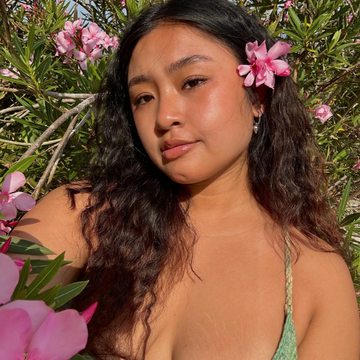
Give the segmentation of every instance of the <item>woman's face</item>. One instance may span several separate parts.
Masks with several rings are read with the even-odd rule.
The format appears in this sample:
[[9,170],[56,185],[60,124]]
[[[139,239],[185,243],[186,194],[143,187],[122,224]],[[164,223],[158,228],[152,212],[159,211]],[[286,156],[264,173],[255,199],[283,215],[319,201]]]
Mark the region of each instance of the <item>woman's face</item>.
[[253,131],[253,118],[259,113],[252,105],[243,86],[243,79],[237,73],[238,61],[228,48],[196,29],[185,25],[175,25],[165,24],[157,27],[141,39],[135,48],[130,62],[128,80],[130,97],[133,115],[138,134],[147,153],[156,166],[175,182],[189,185],[209,181],[228,174],[239,174],[240,169],[247,172],[247,150]]

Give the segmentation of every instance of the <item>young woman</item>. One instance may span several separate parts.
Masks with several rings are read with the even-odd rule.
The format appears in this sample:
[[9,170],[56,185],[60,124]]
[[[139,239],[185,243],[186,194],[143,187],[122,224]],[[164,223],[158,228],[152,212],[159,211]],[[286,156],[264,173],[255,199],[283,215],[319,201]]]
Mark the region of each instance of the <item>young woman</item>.
[[[313,142],[308,114],[300,100],[283,59],[273,56],[286,45],[273,41],[258,21],[227,0],[171,0],[166,3],[149,7],[130,27],[124,35],[97,102],[97,148],[88,181],[53,191],[22,219],[13,235],[39,242],[59,253],[65,250],[73,265],[62,272],[56,281],[66,283],[81,277],[91,282],[77,300],[78,309],[83,309],[96,300],[100,303],[91,324],[88,350],[98,359],[197,360],[341,359],[356,360],[359,354],[359,322],[356,299],[347,266],[340,256],[342,239],[335,217],[321,193],[324,182],[321,157]],[[262,72],[252,64],[262,54],[268,56]]]

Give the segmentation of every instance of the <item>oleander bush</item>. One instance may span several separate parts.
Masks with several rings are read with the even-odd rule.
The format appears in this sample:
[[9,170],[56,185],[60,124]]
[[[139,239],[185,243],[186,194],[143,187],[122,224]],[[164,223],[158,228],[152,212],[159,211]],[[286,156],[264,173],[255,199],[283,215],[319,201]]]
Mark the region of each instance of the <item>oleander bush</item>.
[[[151,6],[157,1],[147,0],[79,0],[75,2],[48,0],[25,0],[21,3],[14,0],[0,1],[0,12],[2,19],[0,26],[0,177],[4,175],[9,167],[26,158],[33,164],[24,172],[28,180],[27,191],[36,199],[60,184],[81,178],[86,174],[86,166],[90,160],[88,141],[93,131],[92,105],[107,63],[113,54],[128,22],[135,18],[144,7]],[[237,4],[244,7],[264,24],[272,35],[290,44],[292,48],[287,57],[294,80],[298,85],[300,95],[313,119],[314,135],[326,158],[329,178],[328,189],[329,200],[338,213],[339,222],[347,236],[343,247],[353,255],[353,263],[349,264],[356,290],[360,292],[360,250],[359,233],[360,155],[359,151],[360,95],[360,0],[232,0]]]

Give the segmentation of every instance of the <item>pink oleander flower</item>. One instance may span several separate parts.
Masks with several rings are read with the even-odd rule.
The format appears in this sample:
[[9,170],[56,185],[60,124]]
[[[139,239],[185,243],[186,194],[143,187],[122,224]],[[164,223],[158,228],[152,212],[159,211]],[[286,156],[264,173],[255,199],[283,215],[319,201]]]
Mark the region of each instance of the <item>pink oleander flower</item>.
[[17,214],[17,209],[23,211],[28,211],[32,209],[35,205],[35,200],[28,194],[21,192],[13,192],[20,187],[24,185],[26,181],[25,176],[20,172],[14,172],[6,176],[2,185],[0,193],[0,211],[5,219],[6,220],[10,220],[16,218]]
[[2,76],[5,76],[10,77],[16,79],[18,79],[18,76],[15,74],[19,72],[18,71],[16,68],[11,69],[13,70],[11,71],[7,69],[3,68],[4,69],[0,69],[0,72]]
[[56,38],[57,48],[57,53],[60,54],[68,53],[72,51],[76,46],[71,37],[66,31],[60,31]]
[[[0,250],[0,254],[1,252],[3,254],[7,252],[10,246],[12,238],[11,237],[1,246]],[[13,261],[17,267],[19,271],[19,273],[22,269],[25,263],[26,262],[22,259],[18,258],[14,258]],[[30,267],[30,273],[32,270],[31,265]]]
[[[0,236],[4,236],[8,234],[11,230],[11,227],[8,226],[8,222],[6,221],[0,220]],[[0,251],[1,253],[1,248]]]
[[326,105],[324,105],[317,107],[315,110],[315,118],[320,119],[321,123],[323,123],[327,121],[333,114],[330,110],[330,106]]
[[290,8],[293,3],[294,0],[287,0],[285,3],[285,9],[286,9]]
[[266,46],[266,40],[259,47],[257,41],[252,43],[250,42],[246,44],[246,52],[250,65],[240,65],[238,68],[239,75],[243,76],[247,75],[243,85],[248,86],[252,86],[255,80],[256,87],[257,87],[263,84],[273,89],[275,84],[275,74],[279,76],[286,76],[290,75],[289,65],[284,60],[277,60],[277,58],[288,53],[292,47],[286,43],[279,41],[267,51]]
[[353,169],[356,173],[360,168],[360,160],[358,160],[353,167]]
[[107,51],[108,48],[113,46],[112,37],[111,39],[109,35],[106,35],[102,41],[101,44]]
[[89,29],[83,29],[81,39],[84,46],[87,45],[91,47],[92,48],[94,48],[101,43],[104,38],[107,34],[103,31],[99,31],[99,26],[95,23],[93,23],[89,25]]
[[111,38],[113,50],[114,49],[116,50],[117,49],[119,45],[119,41],[117,36],[115,36]]
[[19,5],[23,7],[25,11],[32,11],[30,7],[28,5],[20,3]]
[[56,313],[42,301],[22,300],[16,300],[5,305],[0,308],[0,322],[2,325],[0,329],[0,360],[18,359],[22,359],[26,356],[26,360],[67,360],[86,347],[88,335],[86,321],[76,310],[69,309]]
[[101,49],[98,48],[98,47],[92,50],[91,45],[88,44],[84,45],[84,51],[74,51],[74,55],[77,61],[78,60],[80,64],[80,66],[83,70],[87,70],[87,58],[88,56],[90,60],[93,64],[95,60],[96,59],[101,58],[103,54],[102,53]]
[[86,324],[91,318],[96,308],[97,303],[93,304],[81,314],[74,310],[69,309],[56,313],[42,301],[26,300],[17,300],[10,302],[12,294],[16,286],[19,279],[19,272],[17,267],[13,261],[9,256],[0,253],[0,304],[6,304],[0,307],[0,360],[20,360],[25,358],[25,354],[27,360],[67,360],[73,356],[81,350],[85,348],[88,335]]
[[80,19],[73,22],[69,21],[67,21],[65,23],[65,27],[64,25],[65,30],[70,36],[74,36],[76,32],[76,30],[81,30],[82,28],[81,24],[82,20],[83,19]]

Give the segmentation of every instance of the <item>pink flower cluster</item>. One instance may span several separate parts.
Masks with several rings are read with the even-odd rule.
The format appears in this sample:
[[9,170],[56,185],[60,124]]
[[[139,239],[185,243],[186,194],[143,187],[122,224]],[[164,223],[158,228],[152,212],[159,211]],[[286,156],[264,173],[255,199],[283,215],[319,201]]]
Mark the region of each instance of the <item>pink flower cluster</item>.
[[57,34],[56,39],[57,48],[56,49],[56,56],[66,54],[66,58],[64,62],[65,64],[72,55],[79,62],[81,69],[86,70],[87,68],[87,59],[89,58],[92,63],[97,59],[102,58],[104,50],[108,51],[111,49],[116,49],[118,46],[118,40],[117,36],[111,37],[104,32],[100,30],[97,24],[95,23],[90,24],[88,28],[83,28],[81,24],[81,19],[72,22],[68,21],[65,24],[65,29]]
[[248,86],[252,86],[255,80],[256,87],[257,87],[263,84],[273,89],[275,84],[275,74],[279,76],[286,76],[290,75],[290,72],[288,63],[282,60],[277,60],[277,58],[288,53],[292,47],[286,43],[279,41],[267,51],[265,40],[259,47],[257,41],[254,42],[250,42],[246,44],[246,53],[250,65],[242,65],[238,66],[238,71],[240,76],[244,76],[247,75],[243,85]]
[[320,120],[322,124],[323,123],[326,122],[329,118],[333,116],[333,114],[330,110],[330,106],[326,105],[321,105],[315,109],[315,115],[314,117]]
[[10,301],[14,290],[19,280],[19,270],[15,262],[8,256],[4,254],[9,244],[9,240],[0,250],[0,304],[4,304],[0,308],[0,360],[16,359],[39,360],[46,360],[50,359],[63,360],[67,360],[73,356],[81,350],[85,348],[88,336],[87,323],[91,318],[96,308],[97,304],[96,302],[81,314],[75,310],[69,309],[56,313],[42,301],[34,300],[20,300]]

